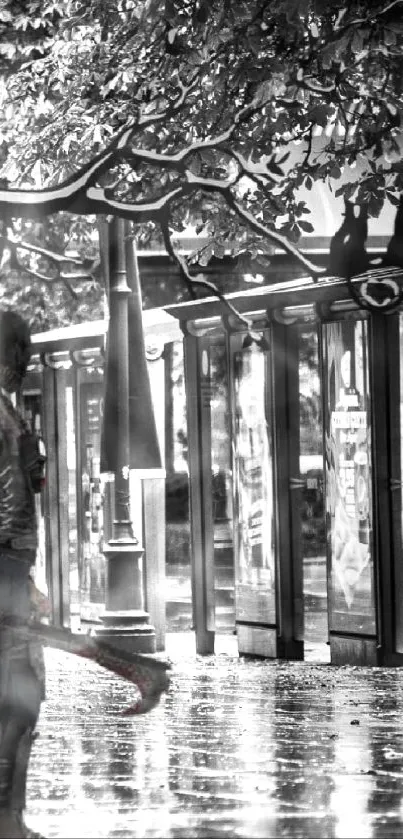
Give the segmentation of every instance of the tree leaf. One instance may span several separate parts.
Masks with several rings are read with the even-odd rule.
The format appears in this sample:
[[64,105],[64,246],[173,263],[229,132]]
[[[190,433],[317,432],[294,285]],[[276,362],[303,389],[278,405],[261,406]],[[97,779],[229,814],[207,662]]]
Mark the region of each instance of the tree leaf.
[[304,220],[299,220],[298,223],[298,227],[299,225],[300,229],[307,233],[311,233],[315,230],[314,229],[313,225],[309,222]]

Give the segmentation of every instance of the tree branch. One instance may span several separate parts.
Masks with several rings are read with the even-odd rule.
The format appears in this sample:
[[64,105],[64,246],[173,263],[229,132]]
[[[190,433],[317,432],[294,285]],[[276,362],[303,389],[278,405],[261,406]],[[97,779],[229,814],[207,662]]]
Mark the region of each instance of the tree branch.
[[[281,176],[276,176],[269,170],[270,158],[264,156],[256,163],[247,159],[239,152],[226,146],[238,123],[250,114],[263,107],[264,103],[253,102],[240,110],[227,130],[216,137],[198,141],[174,154],[167,155],[142,149],[127,149],[134,135],[140,127],[132,122],[119,132],[107,148],[74,174],[58,185],[41,189],[0,189],[0,211],[5,217],[38,218],[61,211],[87,215],[113,214],[137,222],[154,221],[162,225],[165,214],[173,201],[198,190],[220,193],[229,207],[256,232],[274,242],[283,250],[299,261],[314,278],[320,275],[326,270],[315,265],[308,259],[285,237],[258,221],[234,196],[231,189],[239,179],[239,170],[235,177],[223,179],[196,177],[189,169],[185,169],[184,163],[191,154],[212,148],[218,148],[236,160],[241,172],[261,184],[281,182]],[[118,160],[127,156],[160,166],[175,167],[182,177],[180,184],[171,188],[157,199],[128,202],[114,197],[111,188],[96,185],[100,176],[114,166]],[[192,84],[182,87],[181,94],[172,108],[179,108]]]
[[143,201],[131,203],[126,203],[108,196],[108,188],[88,186],[82,183],[83,179],[77,176],[78,186],[76,190],[70,182],[67,187],[63,184],[55,188],[42,190],[0,190],[0,212],[8,215],[26,219],[35,219],[61,211],[85,215],[108,214],[120,215],[139,223],[145,220],[157,220],[161,211],[171,200],[182,192],[182,187],[173,188],[167,193],[154,201]]
[[265,155],[256,163],[251,160],[247,160],[241,153],[234,149],[223,146],[223,151],[237,161],[241,171],[240,176],[245,175],[259,184],[266,184],[268,181],[273,184],[278,184],[281,180],[281,176],[277,176],[268,170],[268,166],[270,159],[269,157]]
[[201,141],[197,141],[190,145],[173,154],[165,154],[144,149],[130,149],[125,154],[124,150],[121,155],[127,162],[137,161],[174,168],[178,170],[183,170],[183,165],[188,157],[197,152],[207,149],[219,148],[222,144],[229,140],[236,126],[232,125],[229,129],[218,136]]
[[[78,171],[57,185],[34,190],[13,188],[7,189],[0,189],[0,211],[10,216],[33,219],[61,211],[75,212],[74,206],[79,203],[79,198],[89,186],[95,183],[100,176],[106,172],[109,166],[113,165],[117,154],[126,146],[135,126],[131,124],[118,133],[107,148],[98,154]],[[92,214],[93,211],[83,211],[83,214]]]
[[[59,282],[63,283],[70,294],[74,299],[78,300],[79,296],[71,285],[73,281],[94,279],[92,273],[86,270],[82,260],[77,257],[70,257],[51,251],[44,247],[37,246],[31,243],[23,242],[4,236],[0,236],[0,241],[3,245],[2,254],[3,254],[0,267],[0,275],[4,270],[8,260],[11,269],[21,271],[49,285]],[[56,276],[52,276],[33,269],[20,260],[18,253],[20,249],[28,251],[49,260],[56,268]],[[65,273],[62,269],[63,264],[72,264],[82,268],[81,271]],[[7,257],[5,260],[3,255],[8,252]]]
[[258,342],[260,341],[260,336],[252,330],[253,322],[248,318],[240,313],[229,301],[213,282],[206,279],[200,274],[193,276],[190,272],[185,257],[179,254],[174,248],[169,231],[168,224],[168,219],[162,227],[165,245],[168,253],[171,257],[178,265],[187,287],[194,298],[194,286],[208,290],[213,296],[217,297],[225,308],[246,328],[252,339]]
[[82,261],[79,257],[69,256],[48,250],[47,248],[35,245],[24,241],[20,241],[2,236],[1,239],[6,243],[15,247],[16,248],[26,250],[48,259],[54,263],[58,267],[64,264],[73,264],[78,266],[82,266]]
[[312,151],[313,135],[313,125],[311,124],[309,128],[308,136],[307,141],[307,148],[305,153],[303,162],[302,166],[309,166],[309,159]]
[[[166,154],[145,149],[131,148],[126,152],[122,145],[116,151],[116,157],[123,157],[126,161],[137,160],[153,164],[182,169],[186,159],[194,153],[209,149],[219,149],[230,140],[238,124],[246,118],[264,107],[268,102],[257,102],[253,101],[239,110],[230,126],[220,134],[214,137],[209,137],[203,140],[198,140],[173,154]],[[260,173],[269,175],[264,166],[261,172],[258,164],[249,164],[241,154],[227,148],[223,149],[227,154],[237,158],[245,170],[250,166],[250,172]]]
[[219,192],[232,210],[257,232],[274,242],[283,250],[289,253],[303,265],[314,278],[326,272],[324,268],[320,268],[303,255],[288,239],[260,222],[236,200],[230,189],[238,178],[224,180],[196,177],[190,170],[185,170],[186,182],[172,189],[154,201],[144,201],[129,203],[107,196],[108,188],[85,186],[95,167],[85,173],[75,176],[76,190],[70,178],[67,187],[64,183],[58,187],[42,190],[0,190],[0,210],[14,216],[28,218],[35,218],[61,210],[84,214],[109,214],[118,215],[138,223],[153,220],[161,225],[163,215],[172,202],[179,197],[200,189],[209,192]]
[[54,285],[57,281],[63,283],[70,294],[75,300],[79,300],[79,296],[70,284],[68,276],[61,273],[57,276],[53,278],[43,274],[39,271],[35,271],[17,262],[17,265],[13,264],[13,260],[11,260],[11,267],[15,268],[22,271],[28,275],[50,286]]
[[178,81],[180,89],[180,93],[178,97],[169,104],[165,110],[155,113],[156,112],[140,114],[136,124],[136,133],[151,125],[153,125],[165,119],[168,119],[180,110],[188,95],[196,87],[201,68],[197,68],[192,74],[190,82],[186,85],[179,79]]
[[310,260],[295,246],[285,237],[264,225],[256,219],[253,216],[249,211],[244,209],[240,203],[229,193],[227,200],[228,204],[236,213],[242,219],[257,232],[275,242],[283,250],[287,252],[292,256],[306,268],[313,279],[317,279],[326,273],[326,268],[318,266]]
[[[10,216],[14,215],[26,218],[34,218],[60,211],[76,212],[80,214],[91,214],[104,211],[90,208],[89,204],[83,198],[84,191],[97,182],[100,177],[119,160],[134,134],[139,133],[144,127],[173,115],[182,105],[188,92],[196,85],[199,69],[193,73],[192,81],[186,86],[180,81],[181,92],[179,96],[170,107],[158,114],[142,115],[137,121],[131,120],[112,140],[110,144],[77,172],[73,174],[56,186],[37,190],[14,189],[0,190],[0,211],[7,211]],[[27,207],[38,202],[38,210],[36,213],[33,207]],[[94,201],[102,200],[100,195],[95,195]],[[21,204],[27,209],[21,215]]]
[[327,40],[329,41],[338,40],[343,34],[352,28],[363,25],[373,25],[374,21],[386,14],[395,7],[403,4],[403,0],[392,0],[392,2],[375,14],[371,9],[370,16],[364,18],[356,18],[341,26],[334,26],[334,37]]
[[325,85],[322,85],[311,77],[307,76],[303,76],[295,82],[298,87],[320,95],[328,94],[336,91],[337,87],[336,82],[329,83]]
[[[371,12],[371,21],[386,14],[395,7],[403,4],[403,0],[391,0],[393,1],[373,16]],[[358,18],[345,25],[339,28],[335,27],[335,31],[339,32],[346,30],[351,27],[354,26],[369,22],[369,18]]]
[[[209,192],[218,192],[222,194],[228,206],[254,230],[277,244],[283,250],[287,252],[303,265],[315,279],[326,273],[326,269],[313,263],[294,245],[285,237],[260,222],[247,210],[242,205],[234,196],[230,189],[233,183],[231,180],[225,181],[221,181],[214,179],[204,179],[193,175],[193,173],[187,171],[186,174],[189,186]],[[183,192],[188,191],[184,185]]]

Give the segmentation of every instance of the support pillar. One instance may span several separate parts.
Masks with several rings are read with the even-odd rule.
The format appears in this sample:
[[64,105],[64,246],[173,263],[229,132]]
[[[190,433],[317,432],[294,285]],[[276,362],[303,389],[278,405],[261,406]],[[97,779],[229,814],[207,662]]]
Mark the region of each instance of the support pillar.
[[104,552],[107,561],[106,584],[106,610],[102,618],[104,626],[97,630],[97,636],[129,651],[152,653],[156,650],[155,630],[149,623],[149,616],[144,607],[143,574],[143,547],[134,533],[130,515],[130,436],[129,413],[129,326],[128,309],[131,290],[127,282],[126,257],[128,223],[119,218],[113,218],[109,228],[109,326],[105,378],[105,391],[102,470],[114,473],[113,513],[112,536],[105,545]]

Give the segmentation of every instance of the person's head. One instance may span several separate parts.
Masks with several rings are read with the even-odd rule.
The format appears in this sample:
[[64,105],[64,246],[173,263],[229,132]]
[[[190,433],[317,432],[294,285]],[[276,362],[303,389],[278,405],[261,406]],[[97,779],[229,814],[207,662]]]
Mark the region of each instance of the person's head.
[[9,392],[11,393],[18,389],[26,373],[31,354],[31,342],[30,331],[27,323],[21,316],[14,312],[0,309],[0,385]]

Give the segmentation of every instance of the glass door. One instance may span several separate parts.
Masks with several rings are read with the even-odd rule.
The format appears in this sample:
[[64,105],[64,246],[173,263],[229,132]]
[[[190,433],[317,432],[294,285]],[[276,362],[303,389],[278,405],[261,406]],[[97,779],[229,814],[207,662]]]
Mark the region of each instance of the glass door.
[[81,621],[88,622],[97,621],[105,610],[105,558],[103,552],[104,543],[109,537],[109,532],[104,532],[112,524],[110,515],[103,517],[110,500],[107,497],[112,487],[112,483],[102,484],[100,472],[100,443],[103,389],[102,383],[90,368],[83,367],[80,371],[80,379],[78,401],[79,438],[77,442],[79,454],[79,499],[77,527],[79,536],[78,593]]
[[166,540],[165,595],[166,632],[182,632],[192,628],[191,560],[188,449],[188,441],[183,346],[182,341],[175,341],[165,345],[164,353],[165,367],[165,466],[166,470],[165,493],[165,534]]
[[374,561],[372,482],[372,451],[371,404],[368,353],[368,321],[356,319],[325,323],[323,336],[325,393],[324,397],[326,480],[326,513],[330,641],[332,662],[376,663],[377,625]]
[[[38,546],[35,565],[33,571],[35,582],[40,591],[48,596],[48,585],[46,561],[46,540],[45,511],[44,490],[42,488],[41,492],[35,495],[35,502],[38,526]],[[39,388],[38,390],[31,390],[23,393],[22,406],[23,413],[33,432],[35,432],[44,445],[43,440],[43,414],[42,395]]]
[[187,436],[191,521],[191,563],[192,611],[197,653],[208,654],[213,652],[217,635],[224,636],[224,645],[231,642],[235,628],[234,599],[234,571],[232,479],[231,416],[229,392],[228,343],[223,331],[216,329],[209,333],[198,336],[185,334],[185,361],[187,396]]
[[213,575],[215,618],[215,632],[222,634],[234,633],[235,624],[234,595],[233,507],[231,427],[229,404],[228,371],[228,355],[226,341],[222,338],[210,343],[209,354],[210,391],[211,459],[212,524],[213,528]]
[[249,654],[273,657],[277,655],[275,531],[272,402],[271,398],[270,351],[255,343],[250,343],[241,335],[233,335],[232,340],[233,387],[233,434],[235,553],[235,615],[239,652]]
[[[387,330],[386,358],[388,365],[388,375],[383,371],[383,379],[389,383],[389,426],[387,432],[390,449],[390,459],[388,479],[391,514],[391,531],[386,534],[387,541],[392,550],[390,580],[382,581],[382,640],[387,648],[383,657],[386,663],[402,665],[403,659],[403,524],[403,311],[388,317]],[[392,625],[385,620],[386,616],[392,616]]]
[[312,311],[312,323],[297,323],[286,328],[285,344],[288,364],[287,379],[288,437],[289,461],[289,495],[291,527],[291,545],[294,587],[294,638],[303,643],[303,657],[307,660],[327,662],[330,656],[328,640],[328,610],[326,556],[326,536],[324,502],[323,426],[322,405],[322,393],[319,354],[319,338],[315,312]]
[[372,421],[373,409],[370,384],[370,339],[369,321],[355,314],[319,325],[315,308],[306,306],[277,312],[273,328],[273,346],[275,391],[276,491],[278,499],[278,620],[280,636],[285,638],[284,657],[291,658],[297,653],[306,660],[338,663],[377,664],[378,639],[373,514],[373,442]]

